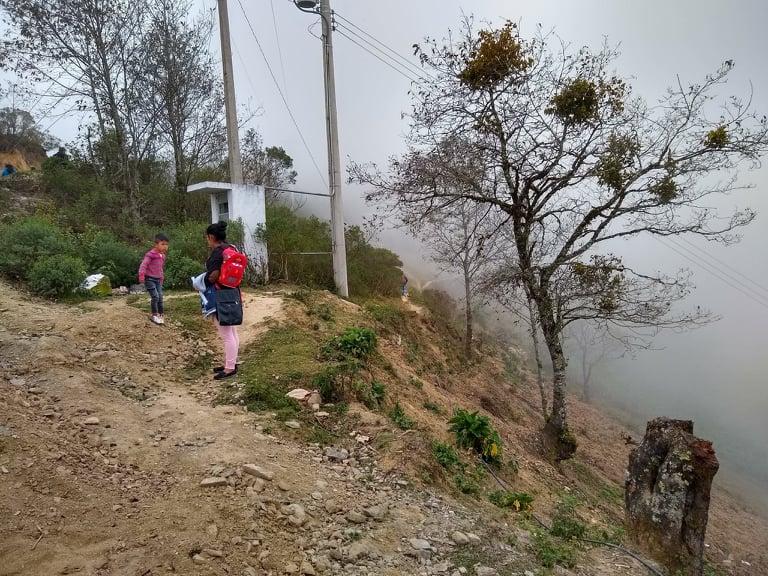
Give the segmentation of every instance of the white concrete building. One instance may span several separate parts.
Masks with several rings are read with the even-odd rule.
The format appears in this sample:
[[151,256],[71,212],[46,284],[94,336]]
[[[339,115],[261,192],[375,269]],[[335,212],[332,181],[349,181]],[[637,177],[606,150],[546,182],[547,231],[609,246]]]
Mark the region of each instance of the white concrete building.
[[206,193],[210,195],[211,209],[211,222],[240,220],[244,229],[244,244],[243,248],[255,272],[266,279],[268,258],[266,245],[255,237],[260,228],[266,225],[265,189],[261,186],[246,184],[240,185],[218,182],[203,182],[188,186],[188,193]]

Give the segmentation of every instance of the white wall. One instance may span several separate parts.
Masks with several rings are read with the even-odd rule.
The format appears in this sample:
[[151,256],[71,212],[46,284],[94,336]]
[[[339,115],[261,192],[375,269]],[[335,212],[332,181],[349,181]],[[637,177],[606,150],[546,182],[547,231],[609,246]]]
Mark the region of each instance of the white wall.
[[[240,219],[244,225],[245,244],[244,248],[251,264],[259,275],[267,279],[267,250],[264,244],[256,240],[254,236],[261,226],[266,225],[265,189],[261,186],[251,185],[234,185],[229,194],[229,214],[230,220]],[[212,208],[218,203],[212,199]],[[218,216],[217,205],[216,210],[212,215]]]

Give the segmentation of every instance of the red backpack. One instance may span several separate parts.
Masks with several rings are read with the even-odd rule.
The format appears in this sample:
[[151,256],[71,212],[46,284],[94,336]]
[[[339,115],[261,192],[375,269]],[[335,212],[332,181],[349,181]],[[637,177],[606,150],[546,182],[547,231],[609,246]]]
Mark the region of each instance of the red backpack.
[[220,270],[219,278],[217,283],[221,286],[229,288],[238,288],[242,282],[244,274],[246,270],[248,262],[246,255],[239,251],[233,246],[229,246],[223,250],[223,263]]

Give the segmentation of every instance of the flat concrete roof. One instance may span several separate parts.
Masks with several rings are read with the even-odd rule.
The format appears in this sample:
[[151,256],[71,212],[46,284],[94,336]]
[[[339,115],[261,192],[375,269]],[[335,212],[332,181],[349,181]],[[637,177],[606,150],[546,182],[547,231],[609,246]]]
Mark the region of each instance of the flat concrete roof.
[[226,191],[230,190],[234,187],[231,183],[207,181],[190,185],[187,188],[187,192],[193,193],[194,192],[207,192]]

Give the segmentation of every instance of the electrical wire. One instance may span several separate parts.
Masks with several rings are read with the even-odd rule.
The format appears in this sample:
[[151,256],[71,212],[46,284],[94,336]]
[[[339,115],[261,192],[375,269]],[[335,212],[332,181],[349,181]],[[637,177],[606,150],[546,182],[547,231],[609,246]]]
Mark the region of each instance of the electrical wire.
[[[403,63],[405,67],[418,76],[426,80],[436,80],[435,76],[420,66],[412,62],[408,57],[404,56],[393,48],[359,26],[339,13],[335,11],[334,15],[348,26],[340,25],[345,27],[351,33],[350,26],[363,35],[369,38],[393,55]],[[354,35],[360,37],[359,33]]]
[[693,254],[686,254],[682,246],[673,243],[669,237],[664,239],[654,236],[657,241],[664,246],[690,262],[696,265],[724,283],[760,305],[768,309],[768,301],[762,300],[762,298],[747,290],[742,284],[703,261],[699,259]]
[[370,50],[351,37],[347,35],[341,30],[337,30],[337,33],[351,42],[381,62],[413,83],[417,84],[421,84],[421,81],[411,76],[404,72],[396,66]]
[[274,84],[279,94],[305,149],[310,157],[313,164],[324,184],[328,187],[328,182],[320,168],[306,140],[295,116],[279,83],[272,67],[260,42],[253,26],[245,10],[241,0],[238,0],[238,4],[263,59]]
[[768,287],[763,285],[749,277],[727,263],[706,251],[692,242],[683,237],[679,237],[677,240],[687,246],[688,248],[701,254],[701,257],[707,259],[707,258],[712,260],[735,275],[763,292],[768,296]]
[[276,14],[274,4],[274,0],[270,0],[270,4],[272,17],[272,21],[279,58],[283,82],[283,88],[288,95],[287,80],[284,62],[279,33]]

